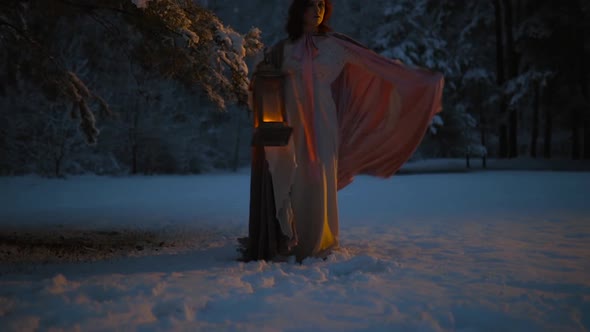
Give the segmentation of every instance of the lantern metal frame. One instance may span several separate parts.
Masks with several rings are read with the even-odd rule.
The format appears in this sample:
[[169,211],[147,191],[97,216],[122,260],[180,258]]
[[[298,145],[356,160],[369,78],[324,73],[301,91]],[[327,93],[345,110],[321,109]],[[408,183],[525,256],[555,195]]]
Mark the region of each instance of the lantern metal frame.
[[[293,128],[288,126],[286,114],[284,88],[285,74],[272,65],[269,61],[265,60],[257,69],[254,82],[253,91],[254,131],[252,142],[252,146],[284,146],[288,144]],[[268,101],[269,98],[274,99],[274,104]],[[265,98],[267,98],[267,102],[265,105]],[[264,117],[272,118],[270,120]]]

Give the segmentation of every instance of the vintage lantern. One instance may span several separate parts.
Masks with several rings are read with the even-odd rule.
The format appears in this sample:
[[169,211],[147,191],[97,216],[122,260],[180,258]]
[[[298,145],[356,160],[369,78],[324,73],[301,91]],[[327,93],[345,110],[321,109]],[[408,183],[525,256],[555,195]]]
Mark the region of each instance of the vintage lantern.
[[253,142],[251,144],[261,146],[283,146],[287,145],[293,128],[288,126],[285,107],[284,88],[285,75],[266,59],[265,61],[258,66],[255,76],[253,90],[254,131]]

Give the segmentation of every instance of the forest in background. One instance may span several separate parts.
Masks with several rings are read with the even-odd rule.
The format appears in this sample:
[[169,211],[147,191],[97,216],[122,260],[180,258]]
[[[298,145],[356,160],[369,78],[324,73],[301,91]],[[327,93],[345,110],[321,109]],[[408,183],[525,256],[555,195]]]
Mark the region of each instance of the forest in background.
[[[7,0],[0,7],[0,175],[35,174],[60,177],[69,174],[190,174],[248,166],[250,158],[251,117],[244,104],[245,64],[252,66],[258,50],[283,38],[288,1],[238,0],[150,0],[145,8],[138,8],[129,0],[59,0],[44,2],[29,0]],[[413,159],[463,157],[466,153],[497,158],[515,157],[590,159],[590,67],[590,5],[581,0],[562,1],[540,0],[493,0],[466,2],[447,0],[336,0],[331,25],[335,30],[349,35],[377,52],[404,62],[445,73],[444,110],[435,120]]]

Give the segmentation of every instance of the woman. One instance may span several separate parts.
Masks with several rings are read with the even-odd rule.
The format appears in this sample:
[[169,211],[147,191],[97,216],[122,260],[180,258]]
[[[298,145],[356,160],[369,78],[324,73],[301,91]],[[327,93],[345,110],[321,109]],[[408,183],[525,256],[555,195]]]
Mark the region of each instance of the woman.
[[[270,229],[267,224],[260,228],[261,219],[251,214],[250,229],[249,259],[274,259],[277,253],[295,254],[298,262],[309,256],[324,257],[338,246],[338,222],[337,191],[351,183],[355,174],[367,174],[383,177],[390,177],[408,160],[421,141],[432,118],[441,108],[443,75],[420,69],[410,68],[396,61],[382,57],[345,36],[331,32],[326,23],[332,12],[331,0],[292,0],[286,28],[289,38],[274,46],[267,57],[274,60],[286,75],[285,97],[288,122],[294,129],[287,147],[265,147],[264,152],[268,167],[271,197],[267,199],[272,207],[263,210],[275,212],[271,217],[277,225],[279,235],[253,240],[253,230]],[[269,251],[261,250],[263,246],[277,247]]]

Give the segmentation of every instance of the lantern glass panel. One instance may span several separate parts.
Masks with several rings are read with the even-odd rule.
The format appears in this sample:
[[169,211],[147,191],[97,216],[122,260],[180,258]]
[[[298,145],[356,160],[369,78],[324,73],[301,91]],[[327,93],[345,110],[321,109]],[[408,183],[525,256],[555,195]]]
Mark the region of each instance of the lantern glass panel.
[[263,122],[282,122],[284,121],[282,113],[282,103],[280,91],[281,91],[281,80],[277,79],[268,79],[266,83],[267,88],[265,89],[263,99]]
[[256,146],[284,146],[288,143],[292,130],[286,122],[284,94],[284,75],[273,68],[264,68],[259,70],[255,78],[254,95],[254,127],[255,129],[252,144]]
[[256,94],[255,125],[256,128],[265,123],[285,123],[284,113],[283,86],[283,77],[274,75],[272,76],[261,76],[256,79],[255,96]]

